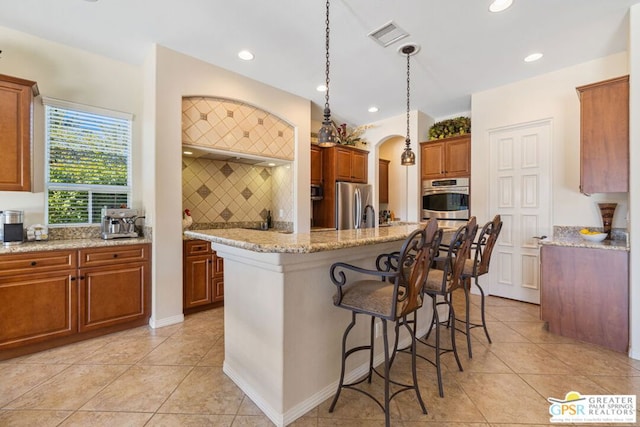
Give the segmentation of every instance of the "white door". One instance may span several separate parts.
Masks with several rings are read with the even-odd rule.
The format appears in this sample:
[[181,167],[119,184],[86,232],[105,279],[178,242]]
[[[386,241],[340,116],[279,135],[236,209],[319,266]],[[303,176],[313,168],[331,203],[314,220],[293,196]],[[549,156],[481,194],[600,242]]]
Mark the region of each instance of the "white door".
[[539,304],[540,299],[539,284],[539,252],[538,237],[551,234],[551,124],[550,119],[511,126],[489,132],[490,148],[490,182],[489,191],[491,215],[500,214],[503,221],[503,227],[491,260],[490,294],[527,302]]

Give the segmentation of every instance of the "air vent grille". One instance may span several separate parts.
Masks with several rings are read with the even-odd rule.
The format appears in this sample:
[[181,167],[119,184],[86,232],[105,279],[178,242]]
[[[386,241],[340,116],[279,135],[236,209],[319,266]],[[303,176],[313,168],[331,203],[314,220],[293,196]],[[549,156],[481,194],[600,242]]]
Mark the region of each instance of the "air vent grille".
[[372,31],[368,35],[383,47],[387,47],[395,42],[404,38],[410,35],[396,25],[392,20],[379,28]]

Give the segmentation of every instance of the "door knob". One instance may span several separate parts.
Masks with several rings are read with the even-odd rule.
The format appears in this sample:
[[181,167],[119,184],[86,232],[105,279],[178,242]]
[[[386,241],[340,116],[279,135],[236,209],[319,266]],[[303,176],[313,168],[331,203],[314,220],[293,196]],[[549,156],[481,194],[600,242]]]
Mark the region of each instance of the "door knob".
[[543,236],[533,236],[532,238],[540,240],[545,239],[548,237],[545,235],[541,235]]

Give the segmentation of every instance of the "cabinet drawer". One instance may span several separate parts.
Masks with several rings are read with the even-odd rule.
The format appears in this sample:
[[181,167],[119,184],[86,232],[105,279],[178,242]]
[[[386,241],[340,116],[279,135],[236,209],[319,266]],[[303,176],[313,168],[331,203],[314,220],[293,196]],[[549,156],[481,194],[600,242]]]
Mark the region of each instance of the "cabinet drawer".
[[186,256],[197,255],[209,254],[211,249],[209,242],[204,240],[189,240],[185,241],[185,245],[184,252]]
[[96,248],[81,249],[79,252],[79,266],[82,267],[108,265],[116,263],[140,261],[147,261],[149,258],[149,244],[141,244],[139,245],[127,245]]
[[0,255],[0,277],[18,274],[46,272],[60,270],[73,269],[77,267],[76,251],[72,250],[64,250],[60,251],[48,251]]

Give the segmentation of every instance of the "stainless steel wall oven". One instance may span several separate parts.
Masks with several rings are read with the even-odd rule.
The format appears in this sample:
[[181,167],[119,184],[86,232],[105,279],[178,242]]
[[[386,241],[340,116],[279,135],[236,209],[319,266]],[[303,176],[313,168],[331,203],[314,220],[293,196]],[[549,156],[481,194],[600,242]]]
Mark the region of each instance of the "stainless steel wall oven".
[[448,179],[427,180],[423,181],[422,196],[422,215],[423,219],[435,218],[441,220],[456,221],[454,220],[464,221],[469,219],[469,178],[452,178]]

